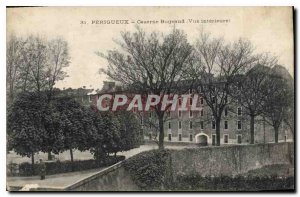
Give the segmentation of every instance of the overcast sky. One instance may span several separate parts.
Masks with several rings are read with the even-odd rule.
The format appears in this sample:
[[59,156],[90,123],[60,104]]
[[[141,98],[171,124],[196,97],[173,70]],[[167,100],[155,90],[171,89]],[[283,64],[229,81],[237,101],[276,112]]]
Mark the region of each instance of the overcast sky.
[[[205,31],[211,32],[213,36],[222,36],[228,42],[234,41],[241,37],[249,39],[256,47],[256,52],[269,52],[278,56],[279,63],[287,68],[293,77],[294,72],[293,67],[293,34],[292,7],[250,7],[246,8],[236,7],[209,7],[125,7],[121,8],[101,7],[44,7],[42,8],[11,8],[7,10],[7,35],[13,33],[20,36],[26,36],[30,34],[38,34],[50,38],[59,36],[64,38],[69,44],[70,49],[71,63],[69,67],[65,70],[70,76],[55,85],[60,88],[67,87],[77,88],[84,86],[97,89],[102,87],[103,80],[107,80],[107,76],[98,74],[98,70],[107,66],[106,60],[96,55],[95,52],[105,52],[116,47],[113,39],[120,39],[120,31],[129,30],[133,32],[138,21],[159,20],[158,24],[139,25],[148,32],[155,31],[169,32],[173,26],[169,24],[161,24],[160,20],[185,20],[185,24],[177,24],[176,27],[186,32],[191,43],[199,36],[199,31],[202,27]],[[129,24],[113,24],[115,25],[101,24],[96,25],[91,24],[92,20],[129,20]],[[189,23],[189,19],[199,20],[204,19],[211,19],[228,20],[228,23]],[[80,24],[80,21],[86,21],[88,24]]]

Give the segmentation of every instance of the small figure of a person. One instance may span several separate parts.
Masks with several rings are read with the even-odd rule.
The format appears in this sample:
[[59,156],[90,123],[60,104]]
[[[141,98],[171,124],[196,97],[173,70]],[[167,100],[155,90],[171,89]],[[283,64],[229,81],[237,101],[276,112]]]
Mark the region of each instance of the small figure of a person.
[[40,159],[39,168],[40,176],[41,178],[39,179],[44,180],[45,179],[46,171],[46,166],[42,159]]

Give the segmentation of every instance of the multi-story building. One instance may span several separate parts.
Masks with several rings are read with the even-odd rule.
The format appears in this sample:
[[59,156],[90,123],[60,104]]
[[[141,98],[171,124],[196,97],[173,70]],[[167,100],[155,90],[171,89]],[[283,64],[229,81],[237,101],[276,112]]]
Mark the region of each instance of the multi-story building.
[[[165,141],[176,142],[181,142],[198,143],[203,136],[207,141],[207,143],[214,145],[216,142],[216,125],[210,109],[201,95],[200,94],[196,106],[201,108],[200,112],[191,110],[192,100],[188,100],[187,105],[188,110],[184,111],[180,110],[181,104],[181,99],[178,100],[176,110],[174,111],[167,111],[165,115],[164,130]],[[236,105],[232,105],[226,107],[223,113],[220,126],[220,132],[221,144],[242,144],[249,143],[250,139],[250,119],[241,106]],[[140,119],[140,123],[142,126],[145,140],[153,140],[158,139],[158,122],[155,111],[142,112],[138,112],[137,109],[132,109]],[[274,129],[263,120],[262,117],[256,117],[255,124],[255,143],[263,143],[274,142]],[[104,94],[123,94],[123,93],[120,87],[116,86],[114,82],[104,82],[104,85],[101,91],[93,94],[89,93],[83,100],[85,105],[96,105],[99,97]],[[280,130],[279,137],[279,141],[290,141],[293,137],[292,133],[283,125]],[[110,101],[106,99],[103,101],[102,105],[110,105]],[[193,94],[190,90],[191,96]]]

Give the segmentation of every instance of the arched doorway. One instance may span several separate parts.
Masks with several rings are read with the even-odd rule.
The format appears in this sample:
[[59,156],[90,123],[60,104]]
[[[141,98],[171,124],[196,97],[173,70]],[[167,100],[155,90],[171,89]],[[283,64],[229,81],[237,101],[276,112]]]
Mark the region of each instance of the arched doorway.
[[202,146],[206,146],[208,145],[208,141],[209,137],[207,134],[203,133],[200,133],[195,136],[196,142],[197,143]]

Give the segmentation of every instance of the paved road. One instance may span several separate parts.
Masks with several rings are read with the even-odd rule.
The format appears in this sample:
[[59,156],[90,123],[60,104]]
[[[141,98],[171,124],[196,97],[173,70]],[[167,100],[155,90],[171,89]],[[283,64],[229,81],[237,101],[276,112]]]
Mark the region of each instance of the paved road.
[[[7,177],[7,186],[24,186],[30,184],[32,188],[37,186],[37,183],[39,187],[52,188],[63,188],[74,183],[78,181],[86,178],[98,172],[105,168],[101,168],[95,169],[85,171],[66,173],[59,174],[53,175],[48,175],[45,180],[40,180],[40,177],[36,176],[30,177]],[[120,153],[117,155],[123,155],[129,158],[141,152],[148,151],[148,150],[157,149],[157,144],[146,144],[148,145],[143,145],[138,148],[133,149],[125,152]],[[14,153],[10,153],[7,157],[8,162],[13,161],[14,163],[31,162],[30,158],[23,158],[19,156]],[[84,152],[76,151],[74,153],[74,158],[80,160],[90,159],[94,157],[88,152]],[[63,160],[69,160],[70,158],[67,152],[63,152],[65,153],[60,154],[58,158],[62,161]],[[36,160],[40,158],[44,159],[48,158],[46,154],[40,153],[35,156]],[[166,146],[166,148],[177,149],[181,149],[186,147],[183,146]]]

